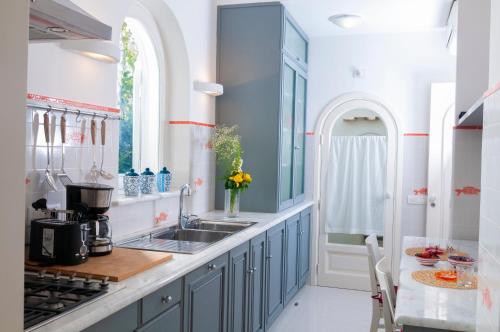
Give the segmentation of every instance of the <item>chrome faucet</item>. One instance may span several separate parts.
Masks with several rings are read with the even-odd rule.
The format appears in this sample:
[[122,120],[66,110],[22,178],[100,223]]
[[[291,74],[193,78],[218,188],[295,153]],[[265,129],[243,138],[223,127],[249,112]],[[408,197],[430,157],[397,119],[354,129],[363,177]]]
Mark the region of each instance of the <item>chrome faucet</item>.
[[191,196],[191,189],[189,185],[190,184],[184,184],[180,189],[179,210],[178,225],[180,229],[184,229],[187,223],[189,222],[190,216],[189,214],[183,212],[184,200],[184,193],[187,189],[187,196]]

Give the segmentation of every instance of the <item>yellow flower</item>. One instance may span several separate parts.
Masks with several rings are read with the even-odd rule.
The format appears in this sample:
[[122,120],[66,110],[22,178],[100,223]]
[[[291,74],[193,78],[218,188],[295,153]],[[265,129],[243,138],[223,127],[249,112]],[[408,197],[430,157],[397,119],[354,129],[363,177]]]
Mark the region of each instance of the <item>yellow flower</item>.
[[233,181],[238,184],[242,182],[243,182],[243,178],[241,174],[240,173],[236,174],[233,178]]
[[244,181],[248,183],[251,183],[252,182],[252,178],[250,174],[249,173],[245,173],[243,179],[244,177]]

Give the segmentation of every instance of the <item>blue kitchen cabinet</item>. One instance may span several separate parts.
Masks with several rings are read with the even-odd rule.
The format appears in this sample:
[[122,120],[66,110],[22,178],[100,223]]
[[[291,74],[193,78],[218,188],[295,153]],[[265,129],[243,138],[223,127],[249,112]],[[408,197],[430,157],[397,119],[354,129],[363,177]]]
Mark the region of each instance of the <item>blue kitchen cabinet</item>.
[[248,314],[249,332],[263,332],[265,329],[265,303],[266,286],[265,282],[266,272],[266,233],[262,233],[250,241],[250,268],[251,270],[249,284],[249,299]]
[[229,285],[228,316],[228,331],[235,332],[245,332],[248,324],[249,288],[249,277],[252,272],[250,265],[250,248],[249,243],[245,243],[231,250],[229,254]]
[[299,288],[302,288],[306,283],[309,277],[310,273],[310,246],[311,244],[310,239],[311,217],[312,209],[308,208],[300,213],[299,230],[299,257],[298,261],[299,271]]
[[284,309],[284,283],[285,261],[285,223],[283,222],[267,230],[267,239],[266,272],[266,329],[272,324]]
[[299,255],[299,228],[300,214],[298,214],[286,220],[285,254],[286,258],[285,265],[285,294],[284,305],[288,304],[293,297],[298,292],[299,286],[299,275],[298,271]]
[[[308,38],[279,2],[218,6],[218,28],[217,81],[224,85],[224,94],[216,99],[216,124],[237,125],[244,154],[244,169],[252,174],[254,180],[250,187],[241,197],[240,208],[244,211],[267,212],[279,212],[304,200],[305,137],[308,46]],[[219,181],[216,187],[216,208],[223,209],[224,203],[224,183]],[[217,168],[218,177],[224,175],[224,169]]]
[[185,276],[184,287],[184,321],[183,330],[186,332],[223,332],[227,331],[228,293],[228,255],[227,253],[196,269]]
[[178,302],[161,314],[145,324],[140,328],[135,331],[137,332],[181,332],[182,326],[182,303]]
[[104,331],[109,332],[134,332],[139,325],[139,301],[132,304],[104,319],[84,330],[81,332],[100,332]]

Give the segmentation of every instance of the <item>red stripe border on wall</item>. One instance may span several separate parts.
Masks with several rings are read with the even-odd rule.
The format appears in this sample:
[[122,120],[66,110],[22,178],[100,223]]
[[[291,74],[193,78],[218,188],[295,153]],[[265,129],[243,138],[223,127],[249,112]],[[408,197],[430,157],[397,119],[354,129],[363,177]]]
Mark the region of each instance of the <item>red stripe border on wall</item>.
[[413,137],[427,137],[430,135],[427,133],[404,133],[404,136]]
[[30,93],[27,94],[27,99],[35,102],[39,102],[51,104],[56,104],[70,107],[79,108],[90,110],[115,113],[120,113],[120,109],[86,103],[76,101],[60,98],[46,96]]
[[479,126],[467,125],[461,125],[453,127],[455,128],[453,129],[457,130],[482,130],[483,128],[484,127],[477,125]]
[[216,125],[207,123],[193,121],[177,120],[173,120],[169,121],[169,124],[174,125],[191,125],[207,127],[211,128],[215,128]]

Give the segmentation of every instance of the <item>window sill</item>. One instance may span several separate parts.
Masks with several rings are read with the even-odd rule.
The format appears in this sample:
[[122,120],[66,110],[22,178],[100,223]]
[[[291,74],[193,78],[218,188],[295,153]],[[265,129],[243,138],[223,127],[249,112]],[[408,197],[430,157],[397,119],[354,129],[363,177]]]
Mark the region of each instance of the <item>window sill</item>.
[[121,206],[135,204],[145,202],[171,198],[178,198],[180,195],[180,191],[172,191],[174,192],[157,193],[142,195],[135,197],[126,196],[123,194],[119,194],[113,198],[111,206]]

